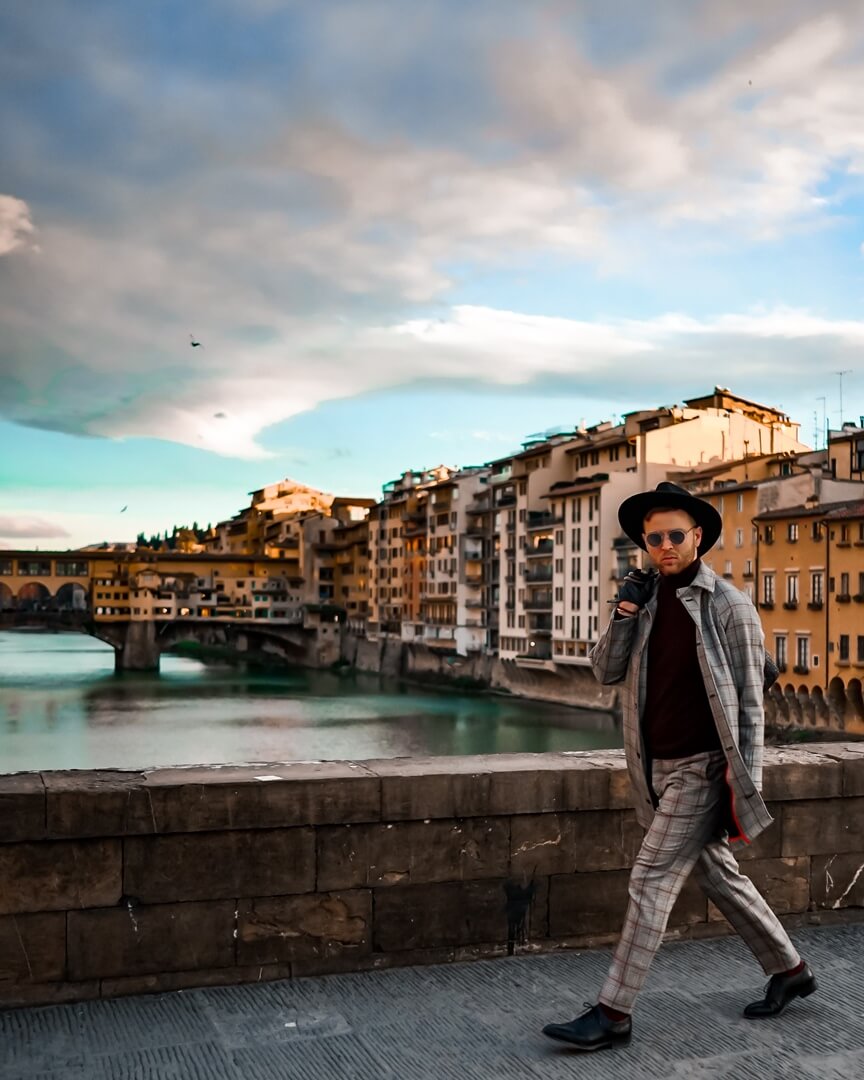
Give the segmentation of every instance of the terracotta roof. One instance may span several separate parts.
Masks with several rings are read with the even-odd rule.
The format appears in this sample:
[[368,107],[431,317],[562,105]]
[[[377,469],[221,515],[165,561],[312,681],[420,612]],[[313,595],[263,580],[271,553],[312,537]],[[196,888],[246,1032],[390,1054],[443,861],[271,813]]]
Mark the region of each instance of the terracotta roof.
[[864,500],[858,500],[856,501],[847,503],[825,514],[825,517],[831,520],[840,519],[852,519],[864,517]]
[[[825,504],[815,503],[811,504],[794,506],[765,512],[754,517],[753,521],[764,521],[777,520],[798,517],[825,517],[839,510],[843,510],[849,507],[859,507],[859,513],[864,513],[864,501],[856,501],[851,503],[847,501]],[[856,516],[853,514],[840,516]]]

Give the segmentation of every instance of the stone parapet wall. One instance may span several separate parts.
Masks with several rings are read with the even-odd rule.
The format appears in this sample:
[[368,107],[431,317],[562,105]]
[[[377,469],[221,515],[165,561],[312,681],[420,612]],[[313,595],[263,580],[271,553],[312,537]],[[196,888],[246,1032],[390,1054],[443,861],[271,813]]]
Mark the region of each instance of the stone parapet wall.
[[[145,772],[62,772],[0,776],[0,1005],[11,1006],[374,968],[606,944],[615,939],[626,906],[628,870],[640,841],[621,752],[597,752],[162,769]],[[750,847],[737,849],[743,865],[778,913],[795,923],[855,918],[864,913],[864,744],[830,744],[766,751],[765,793],[776,824]],[[670,933],[697,936],[728,932],[725,922],[694,885],[687,885],[672,915]]]

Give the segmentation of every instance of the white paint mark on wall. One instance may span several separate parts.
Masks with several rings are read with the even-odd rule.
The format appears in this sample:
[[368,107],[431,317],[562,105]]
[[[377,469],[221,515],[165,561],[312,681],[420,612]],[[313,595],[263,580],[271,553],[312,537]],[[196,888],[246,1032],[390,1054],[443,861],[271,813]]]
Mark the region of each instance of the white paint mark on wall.
[[858,868],[849,884],[842,894],[837,899],[832,906],[835,910],[839,908],[842,902],[856,885],[864,869],[864,864],[858,867]]
[[533,850],[537,848],[545,846],[555,846],[561,843],[561,834],[559,833],[554,839],[532,843],[527,841],[520,846],[517,850],[511,854],[516,855]]

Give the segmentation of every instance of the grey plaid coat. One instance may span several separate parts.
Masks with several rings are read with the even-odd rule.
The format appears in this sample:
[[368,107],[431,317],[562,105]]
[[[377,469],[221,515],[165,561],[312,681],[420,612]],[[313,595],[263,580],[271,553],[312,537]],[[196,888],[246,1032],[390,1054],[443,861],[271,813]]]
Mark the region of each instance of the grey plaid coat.
[[[758,615],[750,599],[702,563],[691,585],[677,589],[677,595],[696,624],[697,654],[714,719],[727,762],[726,779],[730,792],[729,839],[751,841],[773,821],[760,794],[764,743],[763,677],[764,637]],[[647,645],[657,604],[656,593],[635,618],[612,618],[590,655],[595,676],[602,684],[622,683],[621,700],[626,760],[636,799],[636,813],[640,824],[647,828],[655,812],[649,780],[650,770],[640,724],[647,690]],[[681,721],[686,723],[686,705],[682,702]]]

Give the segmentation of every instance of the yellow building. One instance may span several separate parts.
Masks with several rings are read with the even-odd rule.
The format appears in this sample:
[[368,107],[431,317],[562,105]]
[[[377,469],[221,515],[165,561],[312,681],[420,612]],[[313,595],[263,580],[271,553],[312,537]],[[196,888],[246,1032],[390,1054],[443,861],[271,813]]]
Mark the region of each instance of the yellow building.
[[758,533],[756,565],[758,580],[758,607],[766,637],[766,647],[772,652],[781,671],[781,684],[797,690],[827,687],[829,662],[828,649],[828,631],[829,611],[826,606],[830,584],[827,574],[828,552],[823,518],[829,508],[814,502],[809,504],[783,508],[757,515],[754,520]]
[[827,510],[823,523],[826,536],[826,571],[828,583],[827,610],[829,664],[826,671],[827,686],[830,691],[832,679],[840,679],[848,689],[855,680],[857,685],[851,687],[860,699],[862,673],[864,669],[864,500]]

